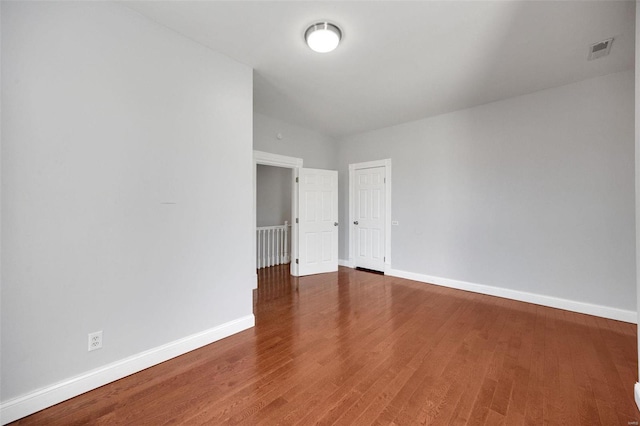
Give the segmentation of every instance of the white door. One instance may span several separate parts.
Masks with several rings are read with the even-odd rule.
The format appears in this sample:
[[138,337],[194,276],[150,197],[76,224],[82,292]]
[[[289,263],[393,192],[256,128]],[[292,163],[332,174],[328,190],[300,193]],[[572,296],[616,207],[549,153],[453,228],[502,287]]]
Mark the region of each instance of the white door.
[[337,171],[300,168],[298,177],[299,229],[299,267],[298,272],[299,276],[338,271],[338,176]]
[[385,228],[385,167],[355,169],[355,181],[354,220],[353,224],[355,232],[355,266],[384,272]]

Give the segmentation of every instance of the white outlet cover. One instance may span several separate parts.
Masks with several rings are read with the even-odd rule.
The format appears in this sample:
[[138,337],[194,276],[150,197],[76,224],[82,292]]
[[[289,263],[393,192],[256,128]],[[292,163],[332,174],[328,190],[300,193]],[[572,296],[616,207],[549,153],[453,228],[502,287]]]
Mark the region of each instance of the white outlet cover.
[[88,338],[88,351],[92,351],[94,350],[101,349],[102,348],[103,336],[103,332],[101,331],[97,331],[99,332],[89,333]]

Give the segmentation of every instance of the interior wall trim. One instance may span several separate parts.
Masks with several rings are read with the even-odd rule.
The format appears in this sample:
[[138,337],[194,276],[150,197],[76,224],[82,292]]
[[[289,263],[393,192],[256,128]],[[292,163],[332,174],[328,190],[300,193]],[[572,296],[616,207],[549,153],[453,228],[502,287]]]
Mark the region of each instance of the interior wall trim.
[[433,276],[393,269],[385,270],[386,275],[457,289],[515,300],[586,314],[597,316],[630,323],[636,324],[638,320],[636,311],[625,310],[606,306],[593,304],[538,294],[480,284]]
[[99,368],[15,398],[0,403],[0,420],[3,425],[19,419],[56,404],[153,366],[252,327],[255,323],[255,316],[251,314],[223,324],[219,326],[182,338],[109,364]]

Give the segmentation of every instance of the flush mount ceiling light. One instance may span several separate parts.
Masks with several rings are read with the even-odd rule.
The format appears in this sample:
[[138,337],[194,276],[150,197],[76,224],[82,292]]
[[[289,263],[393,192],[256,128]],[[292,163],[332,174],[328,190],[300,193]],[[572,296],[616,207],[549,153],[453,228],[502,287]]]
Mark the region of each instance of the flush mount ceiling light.
[[305,33],[305,39],[309,47],[316,52],[325,53],[332,51],[338,46],[342,36],[342,32],[336,25],[326,22],[319,22],[309,27]]

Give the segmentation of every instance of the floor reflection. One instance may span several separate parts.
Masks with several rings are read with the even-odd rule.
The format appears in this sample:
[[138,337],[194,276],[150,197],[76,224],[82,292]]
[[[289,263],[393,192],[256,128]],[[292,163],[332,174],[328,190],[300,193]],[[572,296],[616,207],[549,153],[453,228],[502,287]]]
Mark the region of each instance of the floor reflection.
[[[255,374],[276,381],[287,376],[294,370],[295,366],[293,362],[282,362],[294,358],[295,347],[297,340],[296,335],[299,328],[297,316],[292,314],[292,307],[297,306],[298,290],[298,278],[290,275],[290,264],[285,264],[257,270],[258,286],[254,293],[254,313],[256,320],[256,336],[254,350],[256,354],[255,363]],[[253,391],[260,395],[264,384],[258,381],[253,384]]]
[[258,277],[258,287],[254,294],[254,312],[263,310],[274,304],[272,302],[283,303],[277,300],[284,297],[290,298],[297,292],[299,278],[290,275],[290,263],[281,265],[259,269],[257,273]]

